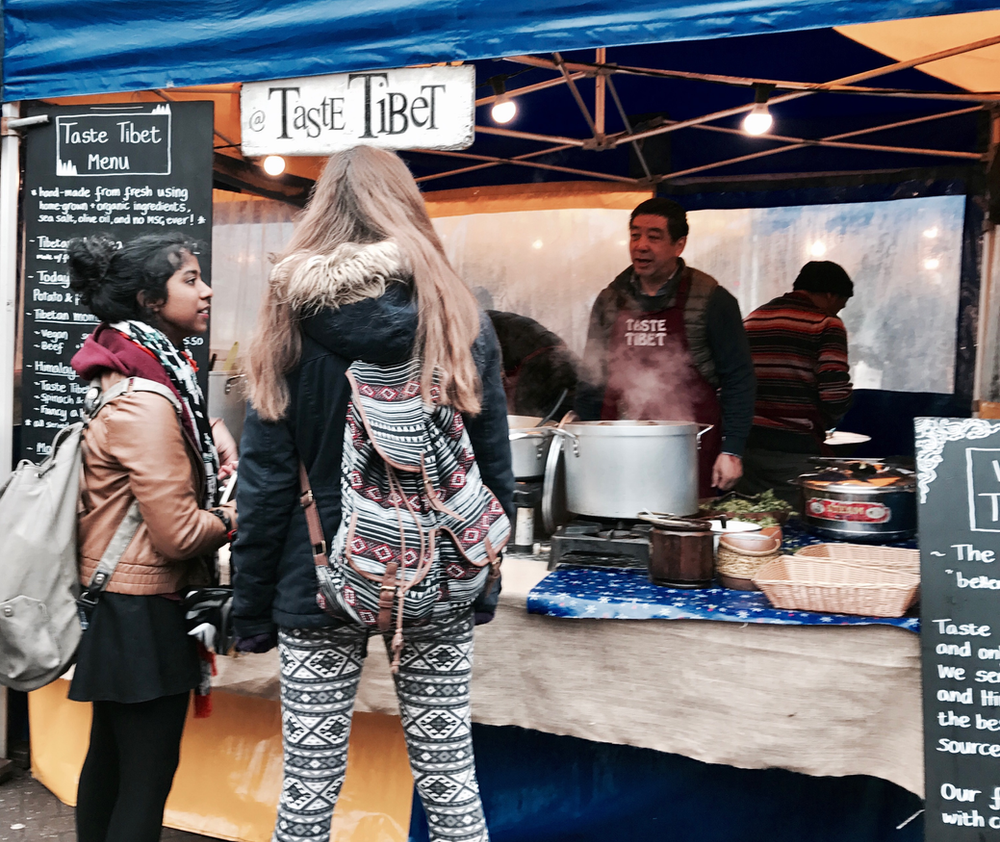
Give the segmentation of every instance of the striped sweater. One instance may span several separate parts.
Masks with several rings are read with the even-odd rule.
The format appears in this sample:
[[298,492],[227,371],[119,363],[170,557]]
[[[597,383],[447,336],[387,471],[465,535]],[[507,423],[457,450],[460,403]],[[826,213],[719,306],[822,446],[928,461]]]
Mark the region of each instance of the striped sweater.
[[852,389],[849,372],[846,329],[838,317],[825,314],[803,292],[792,292],[773,300],[754,311],[745,319],[744,323],[752,354],[757,382],[757,393],[753,423],[757,427],[808,434],[818,438],[845,414],[851,403]]

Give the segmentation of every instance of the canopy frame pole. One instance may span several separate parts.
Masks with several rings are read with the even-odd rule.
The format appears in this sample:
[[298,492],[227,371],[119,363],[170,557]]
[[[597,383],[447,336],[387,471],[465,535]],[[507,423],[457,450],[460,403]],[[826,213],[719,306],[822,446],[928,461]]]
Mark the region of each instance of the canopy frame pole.
[[546,143],[555,143],[582,148],[589,142],[583,139],[524,132],[496,127],[475,125],[475,132],[519,139],[530,140]]
[[560,71],[589,127],[593,136],[594,140],[600,143],[603,138],[599,137],[598,133],[594,120],[575,83],[566,69],[561,56],[558,52],[553,54],[555,58]]
[[[595,77],[595,122],[596,128],[595,133],[599,141],[603,142],[605,134],[605,96],[606,82],[607,78],[604,72],[600,70]],[[596,50],[596,60],[597,64],[603,66],[606,60],[606,48],[602,47]]]
[[[1000,340],[992,317],[997,293],[998,278],[995,270],[998,244],[998,226],[992,223],[988,211],[984,219],[984,240],[980,267],[981,285],[978,305],[977,348],[973,384],[973,407],[977,408],[982,400],[994,400],[996,396],[990,392],[989,386],[994,377],[1000,373],[997,366],[1000,349]],[[997,157],[1000,152],[1000,108],[994,107],[990,114],[990,136],[986,162],[987,170],[997,166]],[[989,197],[995,202],[996,197]],[[991,370],[987,371],[988,364]]]
[[[596,179],[625,183],[639,186],[640,182],[636,179],[610,174],[548,164],[516,158],[508,159],[491,156],[460,152],[441,150],[418,150],[427,154],[487,162],[492,165],[501,165],[505,164],[529,167],[585,176]],[[471,169],[464,169],[417,178],[416,181],[421,182],[469,171]],[[543,152],[556,151],[550,149]]]
[[[810,90],[797,91],[770,98],[767,104],[771,107],[781,103],[827,91],[830,86],[845,85],[929,63],[981,49],[1000,43],[1000,35],[962,46],[895,63],[821,84]],[[725,109],[705,115],[646,130],[637,134],[627,133],[609,137],[608,146],[615,146],[621,143],[653,136],[749,112],[755,106],[752,102],[745,105]]]
[[[13,447],[13,414],[18,252],[18,203],[20,184],[20,138],[16,131],[7,129],[7,122],[19,118],[20,104],[15,102],[2,104],[4,131],[0,141],[0,321],[0,416],[0,482],[6,481],[12,467]],[[0,767],[7,765],[2,762],[8,756],[7,734],[8,722],[7,689],[0,686]]]
[[[1000,99],[1000,92],[941,92],[894,88],[866,87],[828,83],[802,82],[715,74],[620,65],[603,62],[592,64],[580,62],[566,62],[567,69],[585,75],[601,75],[608,74],[699,81],[735,87],[751,88],[757,85],[773,85],[776,89],[791,91],[815,91],[822,86],[824,92],[904,98],[988,102]],[[554,64],[547,59],[531,56],[506,57],[504,60],[536,67],[554,69]]]
[[[608,78],[607,83],[620,117],[628,133],[632,133],[632,127],[620,99],[612,79]],[[654,177],[643,153],[640,143],[637,141],[633,141],[632,146],[648,180],[652,181]]]
[[[480,164],[455,171],[451,171],[446,173],[428,175],[415,178],[416,182],[428,181],[443,177],[447,175],[454,175],[486,169],[501,165],[505,160],[499,158],[494,161]],[[516,156],[514,160],[525,160],[547,154],[562,151],[572,147],[563,145]],[[434,154],[436,150],[414,149],[413,152],[420,152],[428,154]]]
[[[505,95],[509,98],[521,96],[541,90],[566,84],[566,79],[561,76],[555,78],[532,84],[516,88],[507,89]],[[474,102],[476,107],[494,103],[499,98],[496,94],[492,94],[478,99]],[[569,74],[574,81],[588,76],[589,74],[581,72],[578,72]]]
[[[977,107],[930,115],[903,121],[855,130],[816,140],[793,139],[777,136],[772,139],[790,141],[787,145],[761,151],[666,174],[660,180],[677,178],[712,169],[813,146],[835,146],[842,148],[868,149],[874,151],[903,152],[904,148],[899,148],[860,144],[850,144],[836,143],[841,139],[950,117],[981,109]],[[926,150],[908,149],[904,151],[916,154],[930,154],[950,156],[967,156],[981,161],[983,157],[975,153],[942,152],[941,150]],[[741,130],[703,125],[699,129],[718,132],[741,134]]]

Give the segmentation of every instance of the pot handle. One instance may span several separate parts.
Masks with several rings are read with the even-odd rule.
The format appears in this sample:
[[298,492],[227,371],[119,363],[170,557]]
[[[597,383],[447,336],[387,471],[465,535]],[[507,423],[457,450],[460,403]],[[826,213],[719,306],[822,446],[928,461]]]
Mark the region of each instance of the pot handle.
[[554,435],[572,442],[573,451],[574,457],[579,457],[579,437],[576,435],[560,427],[553,428],[550,428]]
[[548,435],[549,428],[532,428],[532,430],[537,429],[540,431],[538,432],[523,430],[518,430],[509,432],[509,441],[513,442],[514,441],[526,439],[541,439]]

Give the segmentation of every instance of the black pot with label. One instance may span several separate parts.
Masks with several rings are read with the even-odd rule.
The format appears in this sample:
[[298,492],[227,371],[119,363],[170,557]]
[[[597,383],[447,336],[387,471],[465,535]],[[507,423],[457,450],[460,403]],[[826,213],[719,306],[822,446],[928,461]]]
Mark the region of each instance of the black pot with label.
[[841,460],[818,460],[817,472],[800,475],[797,481],[803,492],[802,517],[808,529],[821,537],[837,541],[880,543],[890,543],[908,539],[916,533],[916,479],[914,471],[906,467],[877,461]]

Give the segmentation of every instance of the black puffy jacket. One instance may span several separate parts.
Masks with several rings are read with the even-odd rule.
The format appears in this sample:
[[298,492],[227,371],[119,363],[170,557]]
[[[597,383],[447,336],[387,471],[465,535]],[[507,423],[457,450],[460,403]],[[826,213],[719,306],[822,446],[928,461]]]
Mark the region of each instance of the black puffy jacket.
[[[381,297],[322,311],[304,321],[301,361],[288,375],[290,402],[285,419],[267,423],[249,406],[242,437],[237,502],[241,522],[232,552],[234,595],[233,620],[236,633],[242,638],[273,631],[275,627],[304,628],[334,625],[338,622],[320,610],[316,602],[317,585],[305,518],[299,502],[298,460],[300,455],[307,468],[329,546],[340,523],[341,457],[350,389],[345,373],[353,359],[385,364],[401,362],[411,355],[417,327],[417,309],[407,285],[392,282]],[[482,384],[482,411],[477,416],[464,418],[483,480],[512,518],[514,481],[511,467],[505,399],[498,342],[488,317],[481,317],[482,330],[472,349]],[[476,602],[477,618],[493,615],[499,586]]]

